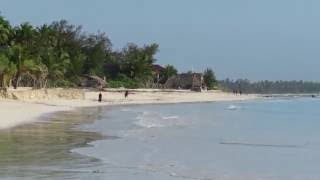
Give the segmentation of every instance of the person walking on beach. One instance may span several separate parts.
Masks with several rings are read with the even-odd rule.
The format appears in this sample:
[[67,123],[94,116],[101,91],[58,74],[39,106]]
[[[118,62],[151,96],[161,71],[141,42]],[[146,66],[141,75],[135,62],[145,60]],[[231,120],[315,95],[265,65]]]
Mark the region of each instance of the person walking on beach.
[[102,93],[100,92],[98,96],[98,101],[101,102],[102,100]]
[[129,91],[127,89],[125,92],[125,98],[127,98],[129,94]]

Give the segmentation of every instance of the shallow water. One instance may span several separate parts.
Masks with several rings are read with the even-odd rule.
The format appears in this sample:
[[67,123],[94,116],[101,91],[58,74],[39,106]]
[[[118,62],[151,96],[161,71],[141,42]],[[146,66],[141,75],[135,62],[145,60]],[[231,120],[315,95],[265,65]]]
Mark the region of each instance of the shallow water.
[[159,179],[233,180],[299,180],[303,179],[314,180],[320,179],[320,110],[320,99],[296,98],[294,99],[280,99],[260,101],[160,105],[147,105],[133,106],[88,108],[73,112],[56,114],[51,120],[20,127],[0,134],[1,147],[0,158],[0,172],[1,178],[14,179],[18,177],[25,177],[32,179],[120,179],[140,180]]
[[140,106],[116,108],[104,113],[105,118],[90,125],[83,126],[84,129],[121,137],[113,141],[107,140],[96,141],[92,143],[93,147],[81,148],[73,151],[100,159],[102,163],[100,177],[107,177],[111,179],[190,179],[226,179],[230,180],[283,179],[287,180],[300,179],[320,179],[320,118],[320,100],[298,99],[292,99],[228,103],[207,103],[191,104]]
[[113,139],[113,137],[102,136],[102,134],[86,131],[81,131],[72,128],[83,123],[90,123],[97,119],[95,113],[99,112],[99,108],[92,111],[87,111],[63,112],[41,118],[41,121],[31,124],[22,126],[9,130],[0,131],[0,179],[58,179],[67,178],[76,179],[81,177],[81,174],[94,171],[94,167],[100,165],[100,161],[93,157],[88,157],[75,153],[71,153],[71,149],[81,147],[87,146],[89,142],[101,139]]

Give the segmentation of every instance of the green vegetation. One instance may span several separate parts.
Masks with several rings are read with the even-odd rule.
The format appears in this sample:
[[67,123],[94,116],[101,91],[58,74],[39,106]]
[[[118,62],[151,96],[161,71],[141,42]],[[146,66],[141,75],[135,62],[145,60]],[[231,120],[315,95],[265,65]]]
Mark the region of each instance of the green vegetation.
[[209,90],[213,89],[217,87],[218,81],[217,81],[214,73],[212,69],[208,68],[205,71],[203,77],[204,75],[204,81],[207,86],[207,87]]
[[239,90],[245,93],[270,94],[296,93],[319,93],[320,91],[320,83],[315,82],[297,81],[266,81],[250,82],[249,80],[245,79],[240,79],[235,81],[227,79],[226,80],[220,81],[219,84],[220,88],[227,91],[232,91],[236,90],[237,91]]
[[[147,87],[154,83],[155,75],[152,68],[154,63],[156,62],[155,55],[160,47],[156,44],[145,45],[141,47],[132,43],[128,43],[122,50],[114,51],[110,40],[104,33],[90,34],[83,32],[81,26],[75,26],[64,20],[54,22],[37,27],[35,27],[28,23],[24,23],[13,28],[4,17],[0,16],[0,87],[5,87],[12,86],[16,88],[19,86],[31,86],[35,88],[56,87],[74,87],[79,85],[81,75],[95,75],[102,78],[106,77],[109,87],[126,87],[130,88]],[[163,76],[167,77],[177,73],[173,66],[167,66],[167,72]]]
[[[102,33],[90,34],[83,31],[81,27],[70,24],[66,20],[55,21],[50,24],[46,24],[36,27],[28,23],[23,23],[19,26],[13,27],[4,17],[0,16],[0,88],[11,86],[15,88],[19,86],[30,86],[35,88],[56,87],[74,87],[79,86],[82,75],[93,75],[106,78],[109,87],[116,88],[120,87],[131,88],[138,88],[163,87],[163,85],[169,78],[178,74],[177,70],[174,66],[170,65],[163,67],[159,66],[155,66],[156,61],[155,56],[159,48],[158,44],[145,45],[141,47],[133,43],[129,43],[121,50],[116,51],[112,49],[112,43],[106,34]],[[248,80],[238,80],[234,81],[226,80],[218,82],[212,69],[208,68],[203,75],[204,81],[209,89],[219,88],[228,91],[241,91],[244,93],[316,93],[320,92],[320,83],[297,81],[269,81],[251,82]],[[194,73],[189,71],[190,74]]]
[[166,65],[164,69],[160,74],[160,83],[163,83],[164,84],[170,77],[175,76],[179,73],[178,72],[176,68],[174,66],[170,65]]
[[[80,26],[76,26],[69,23],[65,20],[55,21],[50,24],[44,24],[38,27],[33,26],[29,23],[23,23],[14,28],[4,17],[0,16],[0,88],[12,86],[15,88],[22,86],[27,86],[36,88],[57,87],[75,87],[79,86],[84,75],[95,76],[106,79],[108,87],[115,88],[121,87],[130,88],[161,88],[169,78],[178,74],[177,69],[171,65],[161,66],[156,64],[155,56],[159,49],[159,45],[154,43],[149,45],[139,46],[133,43],[128,43],[125,47],[120,50],[113,50],[111,41],[106,34],[102,33],[91,34],[84,32]],[[204,75],[204,79],[210,90],[215,88],[217,83],[214,73],[211,69],[207,69]]]

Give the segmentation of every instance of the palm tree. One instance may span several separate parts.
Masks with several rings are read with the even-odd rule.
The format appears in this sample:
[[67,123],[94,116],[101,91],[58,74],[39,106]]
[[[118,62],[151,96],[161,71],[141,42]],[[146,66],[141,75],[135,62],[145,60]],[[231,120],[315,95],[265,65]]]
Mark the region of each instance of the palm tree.
[[172,77],[177,75],[178,73],[177,69],[172,65],[167,65],[163,68],[165,69],[160,73],[159,82],[159,83],[163,84],[167,82],[168,79]]
[[[37,28],[37,31],[39,35],[38,38],[38,45],[41,49],[41,47],[49,48],[47,47],[52,47],[54,45],[55,41],[54,32],[52,28],[46,24],[42,25],[42,26]],[[40,45],[42,46],[39,46]]]
[[41,59],[42,57],[43,66],[44,64],[47,68],[48,73],[48,77],[47,77],[51,84],[51,85],[55,86],[55,82],[61,80],[63,80],[70,66],[70,61],[68,53],[62,53],[61,56],[57,56],[59,55],[54,51],[51,49],[47,49],[49,50],[45,53],[47,54],[42,54]]
[[38,47],[40,40],[38,31],[33,26],[28,23],[24,23],[14,29],[15,34],[14,39],[14,44],[11,48],[11,54],[10,52],[11,61],[15,63],[16,67],[16,71],[15,76],[13,81],[13,85],[16,90],[22,77],[28,77],[32,79],[34,87],[41,88],[45,86],[45,80],[48,74],[48,70],[46,66],[42,62],[40,54],[40,51]]
[[21,70],[23,74],[24,75],[31,78],[33,82],[32,83],[34,88],[44,88],[46,85],[46,79],[48,75],[48,68],[43,64],[42,63],[38,64],[33,60],[32,59],[24,60]]
[[0,54],[0,87],[4,87],[4,88],[9,86],[11,81],[13,77],[16,72],[16,67],[14,63],[9,61],[9,58],[4,54]]
[[14,43],[22,45],[24,49],[28,52],[28,54],[33,56],[37,56],[38,52],[37,40],[39,35],[37,31],[31,24],[27,23],[24,23],[19,26],[14,28]]
[[0,46],[7,45],[8,45],[8,42],[12,34],[12,29],[8,21],[6,20],[1,16],[0,17]]
[[203,76],[204,80],[204,81],[206,85],[209,90],[213,89],[218,85],[218,81],[217,80],[214,72],[211,68],[207,68],[204,72]]
[[21,78],[22,75],[24,75],[24,73],[28,71],[28,68],[30,68],[30,64],[31,59],[29,59],[28,55],[24,48],[21,45],[17,44],[18,45],[13,45],[11,49],[10,50],[10,60],[15,64],[16,68],[16,72],[14,76],[13,83],[14,90],[15,88],[16,90],[19,85],[19,82]]

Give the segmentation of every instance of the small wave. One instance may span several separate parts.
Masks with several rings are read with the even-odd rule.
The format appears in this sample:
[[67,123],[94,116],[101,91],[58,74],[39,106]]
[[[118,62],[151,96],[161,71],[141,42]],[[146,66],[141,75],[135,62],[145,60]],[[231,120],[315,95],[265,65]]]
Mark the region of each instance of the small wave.
[[129,108],[122,108],[121,111],[124,112],[134,112],[134,110]]
[[144,112],[138,116],[136,119],[139,120],[135,122],[136,125],[147,128],[154,128],[169,127],[173,126],[180,125],[182,124],[180,119],[179,116],[162,116],[162,115],[158,113],[148,112]]
[[166,120],[175,119],[179,119],[179,116],[166,116],[162,118]]
[[301,148],[305,146],[301,145],[287,144],[272,144],[256,143],[240,142],[231,142],[221,141],[220,144],[224,145],[228,145],[243,146],[260,147],[267,147],[284,148]]
[[225,109],[230,110],[239,110],[243,108],[241,106],[231,105],[229,106]]

